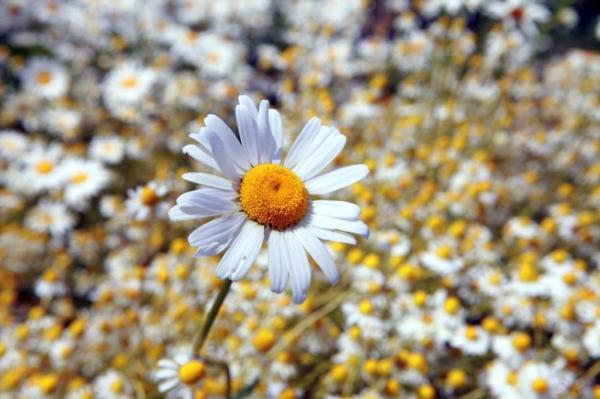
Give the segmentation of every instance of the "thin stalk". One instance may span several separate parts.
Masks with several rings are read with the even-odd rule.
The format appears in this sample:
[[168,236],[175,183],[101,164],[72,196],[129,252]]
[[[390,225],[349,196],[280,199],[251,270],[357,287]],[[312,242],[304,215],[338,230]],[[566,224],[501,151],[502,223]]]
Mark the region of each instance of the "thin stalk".
[[219,292],[210,309],[204,321],[201,329],[194,338],[192,348],[192,355],[197,356],[201,350],[209,334],[213,324],[224,301],[231,288],[232,280],[226,279],[221,287]]

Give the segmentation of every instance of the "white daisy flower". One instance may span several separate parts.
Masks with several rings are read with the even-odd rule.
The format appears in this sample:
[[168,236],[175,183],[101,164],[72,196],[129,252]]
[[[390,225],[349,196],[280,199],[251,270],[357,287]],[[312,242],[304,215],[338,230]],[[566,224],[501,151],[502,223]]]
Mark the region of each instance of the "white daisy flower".
[[123,158],[125,154],[125,143],[121,138],[115,135],[108,136],[95,136],[89,146],[89,150],[88,151],[90,156],[95,159],[108,164],[118,164]]
[[554,364],[550,365],[545,363],[536,362],[532,362],[525,365],[518,373],[518,389],[522,396],[528,398],[547,399],[560,397],[566,393],[573,380],[572,374],[563,369],[559,364]]
[[61,169],[66,185],[64,192],[64,198],[66,203],[79,210],[84,209],[87,205],[90,198],[94,196],[101,190],[110,183],[110,174],[100,162],[84,160],[75,158],[68,158],[61,165]]
[[71,230],[75,223],[73,215],[69,213],[65,205],[59,202],[52,202],[45,199],[29,212],[25,220],[25,225],[30,229],[41,232],[48,232],[55,236],[61,236]]
[[19,159],[26,152],[28,144],[28,140],[26,136],[22,134],[15,130],[2,130],[0,133],[0,159],[8,160],[10,161]]
[[128,198],[126,201],[126,206],[129,213],[133,215],[136,220],[145,220],[154,213],[158,217],[166,217],[168,206],[164,199],[164,198],[170,190],[166,185],[152,181],[144,186],[139,186],[134,189],[128,189]]
[[194,388],[204,376],[206,372],[206,367],[203,362],[188,355],[182,354],[178,354],[172,359],[161,359],[158,363],[160,369],[153,374],[158,383],[158,390],[162,393],[166,393],[166,399],[194,399]]
[[184,151],[197,160],[223,173],[226,178],[204,173],[188,173],[182,177],[205,187],[181,195],[169,213],[171,220],[214,219],[196,229],[189,237],[190,244],[198,248],[196,256],[216,255],[227,249],[216,269],[218,278],[237,281],[243,278],[258,255],[264,241],[269,240],[269,272],[272,292],[283,292],[290,279],[294,302],[303,303],[310,283],[311,271],[305,250],[311,255],[333,285],[338,282],[339,276],[332,256],[321,240],[325,239],[354,244],[355,240],[349,233],[368,236],[368,227],[359,219],[360,207],[345,201],[314,200],[309,196],[326,194],[348,186],[364,178],[369,173],[366,165],[351,165],[320,175],[324,168],[334,160],[344,147],[346,139],[336,128],[321,125],[320,120],[314,117],[305,126],[282,163],[283,138],[282,123],[278,112],[269,108],[269,102],[263,99],[258,110],[249,97],[241,96],[235,111],[241,142],[232,130],[217,116],[209,115],[205,120],[206,127],[191,136],[200,144],[184,146]]
[[131,398],[133,394],[133,389],[130,383],[128,383],[126,378],[120,373],[113,370],[108,370],[108,371],[99,376],[94,382],[94,391],[97,396],[100,397],[119,399]]
[[65,94],[68,88],[69,82],[69,77],[65,68],[59,63],[53,60],[46,58],[38,57],[32,59],[23,70],[21,74],[22,83],[25,90],[35,96],[50,99],[54,99]]
[[123,106],[134,106],[140,103],[149,92],[156,79],[156,74],[152,69],[144,67],[133,62],[128,62],[110,71],[102,84],[102,92],[104,100],[110,109],[118,109]]
[[46,190],[52,191],[60,187],[63,181],[59,166],[63,151],[59,145],[51,145],[47,146],[35,144],[29,152],[23,159],[24,168],[20,171],[22,180],[19,184],[19,188],[27,193],[36,194]]

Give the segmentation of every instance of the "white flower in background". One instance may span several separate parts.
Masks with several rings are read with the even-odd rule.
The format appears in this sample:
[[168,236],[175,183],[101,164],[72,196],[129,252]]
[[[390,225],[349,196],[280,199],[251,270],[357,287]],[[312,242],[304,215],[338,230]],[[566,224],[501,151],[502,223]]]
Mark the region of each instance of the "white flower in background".
[[169,188],[165,185],[152,181],[144,186],[139,186],[132,190],[133,189],[128,190],[128,198],[126,201],[126,206],[129,213],[133,215],[136,220],[146,220],[153,214],[159,218],[163,218],[167,216],[168,204],[164,198],[169,191]]
[[57,237],[64,235],[67,232],[74,226],[75,222],[73,215],[69,213],[65,205],[59,202],[43,201],[29,212],[25,220],[25,225],[30,229],[41,232],[48,232]]
[[63,181],[59,166],[63,152],[59,145],[51,145],[47,146],[36,144],[32,148],[28,154],[22,159],[23,165],[22,169],[18,172],[21,178],[18,180],[20,189],[29,193],[36,194],[45,191],[50,191],[55,190],[61,186]]
[[489,349],[491,342],[491,338],[488,332],[479,326],[471,325],[465,325],[457,330],[455,334],[451,338],[451,345],[459,349],[464,353],[468,355],[484,355]]
[[531,35],[538,35],[538,29],[537,25],[548,21],[551,16],[550,10],[544,4],[537,0],[494,0],[485,4],[485,9],[491,17],[502,21],[505,26],[509,29],[520,29],[525,33]]
[[90,143],[88,152],[91,157],[99,161],[109,164],[118,164],[123,158],[126,150],[124,141],[119,137],[115,135],[111,135],[109,136],[95,136]]
[[152,86],[156,79],[156,73],[151,69],[142,66],[132,62],[127,62],[109,72],[102,84],[102,92],[104,100],[109,108],[113,109],[117,109],[122,106],[134,106],[140,103],[145,96],[149,93]]
[[65,202],[70,205],[79,210],[86,208],[89,199],[94,196],[101,190],[110,183],[110,174],[103,165],[98,162],[74,158],[69,158],[62,163],[60,168],[65,182],[64,195]]
[[355,244],[355,240],[349,233],[367,236],[368,228],[359,218],[360,208],[350,202],[311,199],[310,195],[328,194],[357,182],[368,174],[366,165],[352,165],[319,175],[337,156],[344,147],[346,139],[336,128],[321,125],[320,119],[313,118],[305,126],[282,164],[283,131],[279,112],[269,109],[269,102],[263,99],[258,110],[249,97],[241,96],[235,111],[241,142],[230,128],[218,117],[210,114],[205,120],[206,127],[191,135],[200,145],[187,145],[183,150],[197,160],[223,173],[226,178],[204,173],[187,173],[183,178],[205,187],[181,195],[169,213],[172,220],[181,220],[215,218],[190,234],[189,242],[198,249],[196,256],[216,255],[227,249],[216,269],[218,278],[237,281],[243,278],[258,255],[264,241],[269,241],[269,272],[272,292],[281,293],[290,279],[294,302],[301,303],[305,299],[311,278],[311,270],[305,250],[313,257],[333,285],[338,281],[339,275],[332,256],[321,240],[332,240]]
[[32,58],[21,72],[21,78],[24,90],[37,97],[42,97],[48,99],[54,99],[62,96],[67,92],[69,83],[69,77],[65,68],[57,61],[47,58]]
[[562,397],[567,392],[572,380],[572,375],[556,365],[550,365],[545,363],[531,362],[519,370],[517,383],[518,389],[523,398],[542,399],[549,399]]
[[0,133],[0,159],[11,160],[16,160],[25,153],[28,144],[28,140],[26,136],[14,130],[2,130]]
[[123,399],[131,398],[134,394],[134,390],[126,377],[117,371],[109,370],[98,377],[94,382],[94,395],[100,398]]
[[184,354],[178,354],[172,359],[162,359],[158,362],[159,370],[154,373],[154,378],[158,383],[158,388],[159,392],[167,394],[167,399],[194,399],[194,388],[202,379],[206,373],[206,367],[203,362],[188,355]]

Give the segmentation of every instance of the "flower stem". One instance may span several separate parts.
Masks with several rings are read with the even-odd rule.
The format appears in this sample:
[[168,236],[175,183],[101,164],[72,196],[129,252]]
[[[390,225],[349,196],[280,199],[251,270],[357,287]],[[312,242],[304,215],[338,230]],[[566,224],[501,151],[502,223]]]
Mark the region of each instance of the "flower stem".
[[198,356],[209,334],[213,324],[224,301],[231,288],[232,280],[226,279],[221,287],[219,292],[210,309],[203,323],[202,328],[194,338],[192,349],[192,356]]

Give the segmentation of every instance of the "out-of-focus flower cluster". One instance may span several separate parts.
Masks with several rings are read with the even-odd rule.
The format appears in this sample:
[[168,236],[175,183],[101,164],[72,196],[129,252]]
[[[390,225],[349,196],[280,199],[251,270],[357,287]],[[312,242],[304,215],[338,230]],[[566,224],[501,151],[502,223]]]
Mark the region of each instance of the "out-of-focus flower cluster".
[[[180,153],[208,112],[229,116],[240,92],[269,98],[284,116],[287,144],[310,116],[317,115],[347,136],[349,148],[339,165],[366,162],[371,170],[369,178],[346,191],[359,201],[372,234],[355,248],[330,244],[343,279],[331,288],[319,272],[303,306],[292,305],[290,294],[275,295],[269,289],[266,254],[260,256],[245,282],[235,283],[205,351],[229,363],[235,392],[245,388],[253,398],[452,398],[460,396],[510,398],[600,398],[600,167],[600,52],[572,49],[552,50],[556,40],[579,28],[577,8],[530,0],[429,0],[423,1],[309,0],[177,0],[119,1],[5,0],[0,3],[0,97],[0,398],[139,398],[160,396],[156,375],[160,358],[176,359],[189,351],[191,340],[221,283],[213,274],[218,258],[196,259],[185,238],[194,224],[170,224],[166,213],[179,194],[191,188],[179,178],[186,171],[203,169]],[[226,385],[221,370],[209,367],[199,380],[179,371],[182,388],[171,392],[171,398],[195,392],[196,398],[222,397]]]

